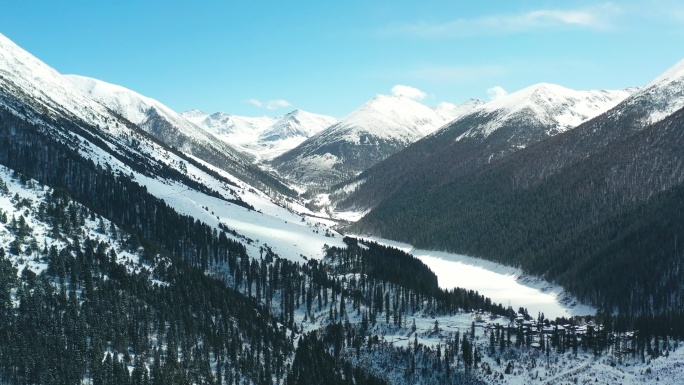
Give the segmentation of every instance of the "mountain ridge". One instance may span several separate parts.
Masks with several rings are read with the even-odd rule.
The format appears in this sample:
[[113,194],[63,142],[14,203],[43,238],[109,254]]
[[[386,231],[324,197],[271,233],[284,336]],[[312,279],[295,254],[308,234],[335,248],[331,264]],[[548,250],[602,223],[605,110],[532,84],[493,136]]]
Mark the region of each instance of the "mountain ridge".
[[561,86],[542,83],[502,97],[496,100],[481,105],[385,160],[370,168],[347,183],[356,186],[350,193],[343,185],[333,193],[333,203],[341,210],[367,210],[401,190],[412,185],[430,188],[444,184],[500,158],[505,157],[519,150],[569,129],[568,125],[587,120],[607,110],[629,95],[630,90],[604,91],[574,91]]
[[[678,265],[680,221],[684,220],[680,202],[684,185],[684,160],[681,150],[684,109],[679,109],[655,123],[643,119],[680,103],[684,97],[679,75],[640,89],[606,112],[587,121],[573,129],[531,144],[525,148],[449,178],[433,176],[439,183],[427,184],[429,176],[380,200],[377,206],[352,227],[355,232],[374,234],[428,247],[439,248],[515,265],[563,285],[580,298],[609,312],[617,311],[636,314],[669,312],[668,303],[682,300],[684,287],[670,279],[669,270]],[[652,276],[667,277],[655,285],[640,273],[646,264]],[[661,95],[677,95],[664,104]],[[412,174],[424,175],[426,169],[410,170]],[[382,184],[366,175],[374,186]]]
[[259,161],[269,160],[295,147],[306,139],[338,121],[335,118],[297,109],[279,117],[248,117],[219,112],[208,114],[198,110],[185,111],[181,116],[227,143],[234,145],[242,151],[249,154]]
[[[272,160],[273,167],[286,178],[305,185],[320,184],[330,186],[354,176],[419,139],[433,132],[450,120],[449,114],[443,114],[408,97],[392,96],[378,94],[334,125],[308,139],[297,147]],[[476,107],[475,102],[463,109]]]

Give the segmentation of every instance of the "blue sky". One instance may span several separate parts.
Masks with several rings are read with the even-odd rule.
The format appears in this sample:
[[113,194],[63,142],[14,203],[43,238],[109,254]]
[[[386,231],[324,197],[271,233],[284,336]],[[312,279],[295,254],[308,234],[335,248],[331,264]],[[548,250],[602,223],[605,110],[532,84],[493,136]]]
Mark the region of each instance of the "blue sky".
[[618,88],[643,85],[684,57],[684,3],[679,1],[453,1],[250,1],[176,1],[172,0],[118,1],[7,1],[1,5],[0,32],[62,73],[80,74],[119,84],[160,101],[179,112],[193,108],[251,116],[284,114],[296,108],[341,118],[378,93],[390,94],[393,87],[399,84],[417,88],[426,95],[422,101],[430,106],[444,101],[458,104],[471,97],[488,100],[495,87],[500,92],[512,92],[541,81],[578,89]]

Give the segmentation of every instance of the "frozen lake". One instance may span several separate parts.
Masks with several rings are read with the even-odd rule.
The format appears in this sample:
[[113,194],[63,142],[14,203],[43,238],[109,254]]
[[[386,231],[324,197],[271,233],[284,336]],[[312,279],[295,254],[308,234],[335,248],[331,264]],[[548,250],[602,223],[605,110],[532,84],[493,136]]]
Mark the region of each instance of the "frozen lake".
[[517,311],[519,307],[527,308],[529,314],[535,317],[540,311],[549,319],[562,316],[583,315],[593,315],[596,311],[592,307],[581,304],[574,298],[563,291],[562,287],[551,284],[541,279],[524,275],[520,269],[506,266],[476,258],[450,253],[415,249],[410,245],[384,239],[374,238],[365,238],[390,246],[395,247],[411,254],[423,261],[437,275],[439,286],[446,289],[457,287],[474,290],[498,303],[511,307]]

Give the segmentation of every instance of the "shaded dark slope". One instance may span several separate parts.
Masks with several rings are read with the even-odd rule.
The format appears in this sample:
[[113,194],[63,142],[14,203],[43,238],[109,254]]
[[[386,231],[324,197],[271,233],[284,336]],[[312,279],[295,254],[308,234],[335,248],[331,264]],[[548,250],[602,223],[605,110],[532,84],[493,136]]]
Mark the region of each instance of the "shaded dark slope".
[[421,190],[434,188],[453,181],[481,167],[555,135],[575,128],[585,121],[610,109],[630,95],[633,89],[611,91],[577,91],[550,84],[540,83],[493,101],[455,120],[432,135],[426,137],[377,165],[345,185],[339,186],[330,198],[339,210],[364,210],[372,208],[398,191],[410,189],[417,195],[423,194]]
[[273,159],[272,164],[282,176],[295,183],[327,188],[355,176],[443,125],[448,120],[432,109],[409,98],[392,96],[378,95],[335,124],[302,142],[299,146]]
[[[404,190],[383,202],[356,225],[354,229],[412,243],[419,247],[455,251],[519,266],[565,285],[582,299],[598,304],[630,309],[654,298],[653,309],[660,312],[670,307],[669,301],[681,306],[684,284],[666,279],[668,272],[681,267],[684,233],[680,224],[684,220],[682,184],[684,177],[684,111],[680,110],[662,122],[638,131],[624,126],[613,126],[611,120],[596,119],[575,130],[544,141],[447,184],[428,190]],[[599,145],[591,136],[606,133]],[[592,151],[583,150],[583,146],[592,147]],[[645,274],[647,265],[651,274]]]
[[423,194],[424,189],[430,189],[453,181],[491,162],[506,156],[528,145],[549,137],[547,132],[549,126],[526,114],[521,114],[517,118],[508,120],[504,125],[486,137],[479,136],[458,138],[472,128],[484,125],[496,118],[496,113],[481,113],[469,115],[454,122],[450,125],[395,154],[361,174],[353,181],[363,181],[362,185],[349,196],[340,201],[338,205],[338,209],[363,209],[373,207],[400,191],[404,194],[410,193],[418,196]]
[[293,181],[323,186],[327,186],[352,177],[372,165],[377,163],[405,147],[407,143],[368,135],[360,137],[360,144],[349,143],[346,139],[336,137],[337,132],[325,132],[308,139],[294,149],[287,152],[273,160],[272,163],[284,176]]

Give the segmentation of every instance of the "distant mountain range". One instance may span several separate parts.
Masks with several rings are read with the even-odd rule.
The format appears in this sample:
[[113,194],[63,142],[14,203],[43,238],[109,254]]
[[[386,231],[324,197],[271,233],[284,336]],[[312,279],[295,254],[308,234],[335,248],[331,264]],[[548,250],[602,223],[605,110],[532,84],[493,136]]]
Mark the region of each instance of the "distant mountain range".
[[[424,189],[441,185],[474,170],[542,140],[571,129],[588,120],[610,109],[630,95],[635,89],[611,91],[577,91],[550,84],[538,84],[479,106],[452,121],[439,130],[361,174],[348,182],[354,189],[342,186],[334,197],[341,210],[367,210],[395,193],[415,185]],[[348,197],[345,191],[353,192]]]
[[[628,92],[590,94],[594,98],[600,96],[606,111],[572,129],[563,129],[558,119],[541,121],[537,103],[528,109],[529,100],[551,100],[548,86],[539,86],[511,96],[529,95],[512,106],[523,115],[510,114],[510,108],[499,114],[488,108],[463,118],[370,169],[356,180],[355,191],[343,198],[342,207],[375,207],[352,227],[355,232],[377,234],[423,247],[462,253],[516,265],[561,284],[584,300],[607,310],[638,313],[661,312],[684,306],[684,284],[669,272],[683,268],[680,255],[684,247],[684,146],[684,64],[683,60],[643,88]],[[513,117],[506,125],[499,125],[498,116]],[[563,97],[561,105],[573,105]],[[562,108],[561,116],[571,116]],[[536,97],[542,89],[545,97]]]
[[107,113],[124,119],[142,129],[158,140],[178,150],[192,155],[216,167],[231,173],[236,177],[264,190],[292,196],[292,191],[279,180],[254,165],[253,158],[243,153],[208,130],[201,129],[158,101],[139,94],[126,88],[95,79],[74,75],[63,75],[55,74],[54,80],[59,81],[64,90],[73,90],[74,86],[82,92],[73,94],[84,94],[91,98],[90,105],[94,102],[108,109]]
[[198,110],[191,110],[181,114],[184,118],[235,147],[259,160],[269,160],[295,147],[308,138],[337,122],[336,118],[311,113],[301,110],[296,110],[278,118],[264,117],[245,117],[219,112],[207,114]]
[[442,105],[435,110],[409,98],[398,96],[378,95],[334,125],[308,139],[295,148],[274,159],[271,163],[282,176],[299,184],[321,186],[330,186],[354,176],[423,137],[435,131],[445,123],[479,105],[479,101],[470,101],[461,106],[452,106]]

